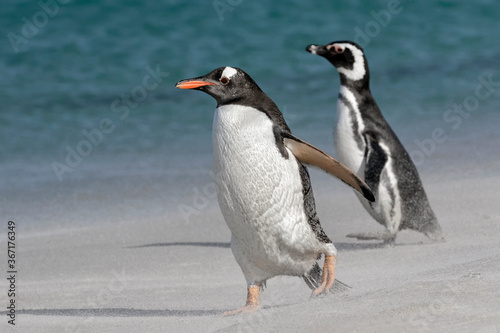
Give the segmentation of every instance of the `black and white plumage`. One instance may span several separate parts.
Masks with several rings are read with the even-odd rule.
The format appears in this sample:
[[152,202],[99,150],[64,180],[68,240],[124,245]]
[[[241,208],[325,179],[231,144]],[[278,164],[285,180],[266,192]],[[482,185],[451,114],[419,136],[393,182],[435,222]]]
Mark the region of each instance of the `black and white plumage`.
[[[266,280],[278,275],[301,276],[313,290],[314,295],[327,292],[334,283],[334,267],[337,250],[320,225],[316,210],[308,172],[303,163],[317,166],[347,183],[372,201],[373,195],[365,183],[349,170],[325,153],[292,135],[290,130],[277,106],[257,85],[250,76],[240,69],[231,67],[221,67],[204,76],[180,81],[175,86],[182,89],[194,89],[202,91],[214,97],[217,103],[213,124],[213,160],[219,205],[232,235],[231,246],[234,255],[248,283],[247,306],[229,313],[250,312],[257,309],[262,288]],[[323,274],[317,263],[322,253],[326,256]]]
[[341,83],[337,106],[337,120],[334,132],[334,143],[339,160],[352,170],[370,186],[376,198],[375,202],[371,203],[358,196],[362,204],[374,219],[388,229],[384,232],[351,234],[347,236],[362,239],[379,239],[394,245],[397,232],[403,229],[412,229],[423,233],[433,240],[442,240],[441,228],[428,200],[416,168],[409,155],[383,116],[371,93],[369,85],[370,75],[367,60],[361,47],[354,42],[346,41],[339,41],[324,45],[310,45],[306,48],[308,52],[322,56],[338,69]]

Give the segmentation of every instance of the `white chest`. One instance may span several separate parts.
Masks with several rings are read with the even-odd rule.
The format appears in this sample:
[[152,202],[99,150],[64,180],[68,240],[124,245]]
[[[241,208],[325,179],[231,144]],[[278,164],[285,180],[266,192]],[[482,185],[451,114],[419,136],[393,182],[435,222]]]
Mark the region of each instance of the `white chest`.
[[[363,166],[365,146],[361,133],[363,132],[364,127],[355,97],[347,88],[341,85],[340,94],[337,106],[337,120],[334,132],[334,143],[337,155],[340,161],[353,171],[359,176],[363,177],[364,164]],[[360,141],[362,144],[360,148]]]
[[[252,267],[258,267],[260,271],[283,273],[283,268],[279,265],[290,265],[290,253],[306,253],[317,246],[317,242],[304,214],[302,186],[297,160],[289,150],[288,159],[284,158],[277,147],[273,131],[273,122],[263,113],[250,107],[230,105],[220,107],[216,110],[213,125],[213,136],[214,168],[220,207],[227,224],[231,231],[240,253],[245,257],[245,262],[250,262]],[[235,254],[239,263],[245,272],[243,260]]]
[[[273,122],[263,113],[250,107],[230,105],[218,108],[215,114],[213,128],[213,140],[214,166],[223,215],[232,217],[226,220],[232,231],[238,228],[242,219],[246,224],[253,223],[266,223],[265,219],[277,220],[282,211],[294,207],[301,207],[302,189],[297,162],[294,156],[289,151],[289,158],[285,159],[278,150],[273,132]],[[296,215],[301,215],[296,211]]]

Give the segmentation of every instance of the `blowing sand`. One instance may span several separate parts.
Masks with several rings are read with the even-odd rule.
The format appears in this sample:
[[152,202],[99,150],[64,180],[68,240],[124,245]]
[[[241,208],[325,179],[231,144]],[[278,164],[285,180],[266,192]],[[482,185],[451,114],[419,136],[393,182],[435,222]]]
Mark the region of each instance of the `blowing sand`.
[[[313,172],[313,184],[330,183],[316,191],[318,210],[325,229],[339,250],[337,278],[353,288],[344,293],[310,300],[310,290],[300,278],[280,277],[269,280],[262,297],[262,309],[255,314],[222,318],[221,312],[245,305],[246,283],[229,247],[230,234],[214,200],[200,213],[186,221],[174,210],[168,214],[145,220],[125,220],[70,228],[55,227],[44,230],[25,230],[18,222],[18,260],[19,266],[16,326],[7,325],[7,311],[2,311],[1,331],[34,332],[274,332],[310,332],[329,331],[352,332],[500,332],[500,217],[497,200],[499,177],[463,178],[427,176],[427,191],[447,241],[433,244],[417,232],[404,231],[399,234],[395,247],[383,247],[374,242],[363,242],[345,238],[351,232],[381,229],[363,210],[351,191],[321,173]],[[2,309],[7,304],[5,279],[2,285]],[[5,248],[6,235],[2,235],[2,248]]]

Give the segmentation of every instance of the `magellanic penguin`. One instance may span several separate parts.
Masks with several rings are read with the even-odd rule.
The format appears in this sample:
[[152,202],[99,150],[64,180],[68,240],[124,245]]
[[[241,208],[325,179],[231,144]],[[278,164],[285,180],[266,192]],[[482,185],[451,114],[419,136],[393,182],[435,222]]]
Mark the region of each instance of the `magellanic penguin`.
[[351,234],[347,236],[364,240],[377,239],[393,245],[398,231],[405,229],[412,229],[423,233],[432,240],[442,240],[441,228],[428,200],[416,168],[409,155],[383,116],[371,93],[369,85],[370,75],[367,60],[362,49],[358,44],[348,41],[339,41],[324,45],[310,45],[305,49],[310,53],[322,56],[337,68],[341,82],[337,105],[337,120],[334,132],[334,143],[338,159],[352,170],[370,186],[376,198],[375,202],[369,202],[359,195],[358,197],[365,208],[376,221],[387,228],[382,232]]
[[[248,291],[246,305],[239,309],[225,313],[227,315],[252,312],[259,308],[260,295],[266,280],[279,275],[302,276],[313,292],[313,296],[328,292],[333,284],[337,250],[322,228],[317,215],[308,172],[304,164],[316,166],[337,177],[358,191],[369,200],[374,200],[373,194],[364,182],[348,169],[325,153],[293,135],[276,105],[243,70],[231,67],[220,67],[204,76],[178,81],[176,88],[200,90],[212,96],[217,102],[213,123],[213,160],[218,201],[223,215],[232,235],[231,249],[247,281]],[[316,262],[323,253],[325,257],[323,272]]]

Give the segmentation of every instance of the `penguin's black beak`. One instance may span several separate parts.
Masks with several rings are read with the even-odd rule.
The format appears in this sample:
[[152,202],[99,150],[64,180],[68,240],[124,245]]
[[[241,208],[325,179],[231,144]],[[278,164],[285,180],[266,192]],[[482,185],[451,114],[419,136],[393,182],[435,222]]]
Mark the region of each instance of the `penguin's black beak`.
[[196,89],[205,86],[212,85],[216,85],[216,83],[208,81],[203,77],[199,77],[197,78],[181,80],[177,83],[175,87],[177,88],[184,89]]
[[323,56],[328,53],[329,53],[329,50],[325,47],[327,46],[319,45],[312,44],[306,47],[306,51],[317,55]]

